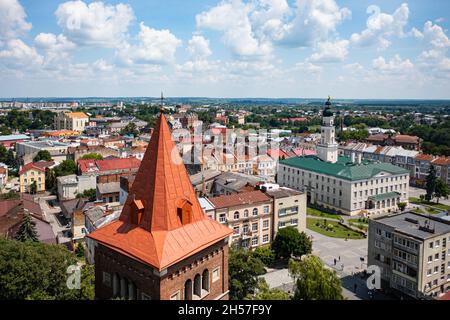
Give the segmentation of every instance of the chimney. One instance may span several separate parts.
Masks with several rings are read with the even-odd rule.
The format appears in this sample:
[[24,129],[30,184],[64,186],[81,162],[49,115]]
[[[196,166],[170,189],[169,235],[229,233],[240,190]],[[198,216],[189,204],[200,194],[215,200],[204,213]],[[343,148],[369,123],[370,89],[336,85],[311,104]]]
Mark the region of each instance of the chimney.
[[355,152],[352,152],[351,155],[351,162],[354,163],[355,163]]
[[362,163],[362,153],[358,153],[357,156],[357,163],[360,164]]

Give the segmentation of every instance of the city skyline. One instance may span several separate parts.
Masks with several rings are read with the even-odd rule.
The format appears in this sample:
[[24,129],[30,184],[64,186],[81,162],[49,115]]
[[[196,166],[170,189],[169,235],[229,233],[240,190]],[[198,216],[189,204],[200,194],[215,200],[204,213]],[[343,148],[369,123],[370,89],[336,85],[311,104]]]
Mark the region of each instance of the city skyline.
[[58,1],[0,0],[0,82],[0,97],[107,97],[158,96],[162,88],[167,96],[178,97],[270,98],[319,98],[326,93],[337,99],[449,99],[450,70],[448,24],[449,2],[436,0],[432,5],[418,1],[340,1],[328,0],[306,1],[265,0],[245,1],[238,0],[185,2],[172,0],[163,3],[156,1]]

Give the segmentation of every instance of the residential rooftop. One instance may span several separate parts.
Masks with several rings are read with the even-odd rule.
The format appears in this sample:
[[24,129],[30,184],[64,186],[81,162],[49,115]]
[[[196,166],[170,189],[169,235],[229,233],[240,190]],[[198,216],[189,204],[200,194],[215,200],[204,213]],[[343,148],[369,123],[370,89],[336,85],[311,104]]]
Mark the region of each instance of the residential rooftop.
[[375,221],[394,228],[396,231],[415,238],[423,240],[445,234],[450,233],[450,221],[447,221],[438,217],[428,216],[412,212],[406,212],[400,214],[382,217],[375,219]]
[[346,180],[354,181],[370,179],[383,172],[386,172],[393,175],[405,174],[409,174],[409,170],[387,163],[364,161],[360,164],[353,163],[349,157],[339,157],[337,163],[326,162],[315,156],[305,156],[301,157],[295,157],[279,161],[280,164],[292,167],[327,175]]

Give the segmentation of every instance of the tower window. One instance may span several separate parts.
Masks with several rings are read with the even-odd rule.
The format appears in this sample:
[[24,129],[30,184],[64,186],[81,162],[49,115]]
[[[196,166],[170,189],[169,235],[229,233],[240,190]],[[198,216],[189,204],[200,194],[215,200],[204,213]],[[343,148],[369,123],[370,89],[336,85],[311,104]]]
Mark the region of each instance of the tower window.
[[185,199],[181,200],[177,206],[177,216],[179,221],[181,225],[185,225],[190,223],[192,219],[192,203]]

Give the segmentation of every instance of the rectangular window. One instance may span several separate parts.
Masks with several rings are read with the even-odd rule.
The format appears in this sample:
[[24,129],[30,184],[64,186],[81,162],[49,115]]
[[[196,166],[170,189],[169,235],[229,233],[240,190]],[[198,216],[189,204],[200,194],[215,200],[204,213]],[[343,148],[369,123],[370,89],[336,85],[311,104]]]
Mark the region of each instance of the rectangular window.
[[263,243],[265,243],[269,242],[269,236],[270,235],[267,234],[263,235],[263,241],[262,239]]
[[268,229],[269,227],[269,220],[264,220],[263,223],[263,229]]
[[258,244],[258,239],[259,238],[255,237],[253,238],[252,239],[252,246],[257,246]]
[[264,206],[264,212],[265,214],[269,213],[269,206]]
[[105,286],[110,287],[111,285],[111,277],[110,273],[106,272],[103,272],[103,279],[102,281]]
[[215,268],[212,272],[212,282],[215,282],[219,280],[220,278],[220,267]]
[[252,231],[258,231],[258,223],[253,223],[252,226]]

